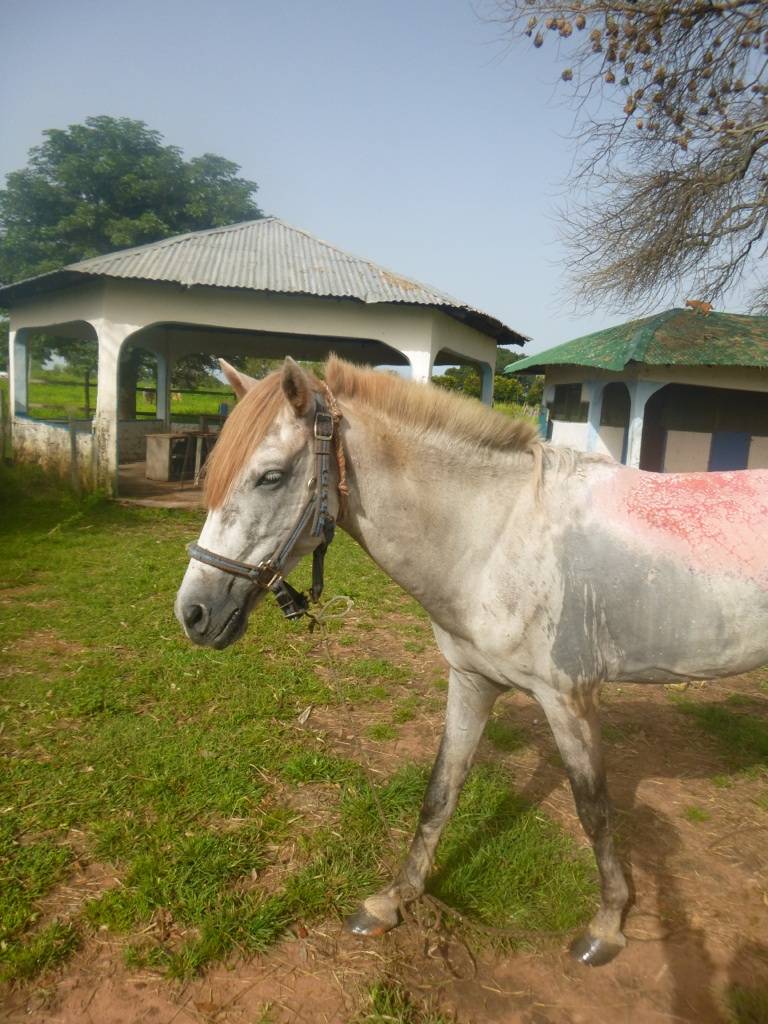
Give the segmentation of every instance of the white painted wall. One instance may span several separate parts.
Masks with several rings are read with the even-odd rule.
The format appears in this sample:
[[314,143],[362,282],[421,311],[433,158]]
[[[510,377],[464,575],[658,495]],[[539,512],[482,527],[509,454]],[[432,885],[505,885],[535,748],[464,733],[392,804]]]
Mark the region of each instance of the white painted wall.
[[610,455],[616,462],[621,462],[625,433],[626,431],[624,427],[617,427],[601,425],[596,434],[593,450],[597,452]]
[[552,422],[552,429],[551,444],[573,447],[578,450],[586,451],[589,426],[589,423],[577,423],[556,420]]
[[753,436],[751,439],[748,462],[748,469],[764,469],[768,468],[768,437],[760,436]]
[[[36,463],[46,470],[66,479],[70,479],[72,474],[72,441],[68,423],[58,424],[18,417],[13,422],[12,442],[14,458],[20,461]],[[94,441],[90,421],[76,421],[75,454],[77,476],[81,486],[88,488],[94,485],[93,445]]]
[[689,472],[703,472],[708,470],[712,433],[672,430],[667,432],[664,462],[664,472],[674,473]]

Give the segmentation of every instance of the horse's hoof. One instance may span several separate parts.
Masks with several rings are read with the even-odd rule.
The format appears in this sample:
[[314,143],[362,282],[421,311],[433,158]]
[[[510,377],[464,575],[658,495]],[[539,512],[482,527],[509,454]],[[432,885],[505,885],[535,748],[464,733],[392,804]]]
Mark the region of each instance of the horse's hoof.
[[610,941],[592,936],[589,932],[585,932],[574,939],[570,947],[570,955],[580,963],[595,967],[603,966],[613,960],[624,949],[624,944]]
[[380,937],[396,925],[383,921],[368,912],[364,907],[360,907],[357,911],[343,920],[346,931],[356,935],[371,937]]

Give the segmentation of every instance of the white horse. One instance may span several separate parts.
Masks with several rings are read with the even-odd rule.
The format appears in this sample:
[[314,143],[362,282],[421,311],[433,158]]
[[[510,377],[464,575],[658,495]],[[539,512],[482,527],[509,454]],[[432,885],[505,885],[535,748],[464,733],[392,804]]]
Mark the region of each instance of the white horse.
[[302,598],[282,581],[301,557],[328,544],[335,520],[430,614],[438,646],[450,665],[446,726],[412,844],[398,875],[383,891],[368,898],[348,924],[358,934],[379,934],[398,923],[400,906],[422,894],[440,834],[451,814],[496,697],[514,687],[536,699],[547,717],[566,767],[583,827],[593,844],[601,882],[601,904],[595,918],[570,947],[575,958],[595,966],[610,961],[626,944],[621,925],[629,891],[613,843],[595,697],[602,680],[663,681],[731,675],[768,661],[768,472],[661,475],[627,469],[607,458],[551,448],[538,439],[532,426],[488,411],[477,403],[330,358],[323,385],[288,358],[282,370],[258,382],[222,364],[239,400],[211,455],[207,479],[208,516],[177,596],[176,613],[190,640],[221,648],[242,636],[251,609],[268,588],[275,591],[287,614],[300,614]]

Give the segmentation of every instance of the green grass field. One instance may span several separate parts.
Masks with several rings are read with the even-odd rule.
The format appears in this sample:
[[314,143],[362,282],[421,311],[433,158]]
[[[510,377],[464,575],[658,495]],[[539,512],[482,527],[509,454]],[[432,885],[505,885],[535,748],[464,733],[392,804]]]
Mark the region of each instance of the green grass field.
[[[83,384],[62,376],[61,372],[37,371],[31,375],[29,390],[29,414],[36,419],[56,419],[81,418],[85,416]],[[171,402],[171,412],[174,419],[217,414],[220,403],[227,402],[231,410],[234,404],[234,394],[223,385],[220,394],[206,394],[190,392],[174,392],[179,396]],[[137,393],[137,413],[140,417],[156,413],[155,403],[146,399],[143,392],[153,388],[152,382],[145,382]],[[494,408],[506,415],[517,418],[523,417],[536,420],[536,413],[520,405],[497,403]],[[97,389],[93,382],[89,396],[91,416],[95,408]],[[0,388],[7,393],[7,381],[1,381]],[[213,390],[207,386],[205,390]]]
[[[199,650],[186,641],[172,615],[172,602],[186,563],[184,543],[198,534],[202,514],[132,509],[95,499],[80,501],[35,473],[3,468],[0,552],[2,673],[0,738],[6,765],[0,785],[0,971],[4,980],[18,982],[65,961],[100,928],[122,937],[126,963],[183,979],[230,955],[266,950],[294,923],[337,918],[381,884],[414,827],[432,753],[375,779],[358,759],[338,755],[296,720],[303,708],[371,708],[392,726],[379,737],[383,743],[413,718],[419,700],[409,689],[408,663],[368,655],[366,627],[377,618],[404,635],[404,658],[432,643],[426,616],[343,535],[329,553],[328,579],[356,602],[352,618],[331,628],[342,655],[328,673],[321,636],[284,622],[271,602],[261,608],[244,641],[225,651]],[[474,771],[442,847],[431,891],[479,922],[567,932],[587,918],[595,897],[591,858],[539,811],[520,802],[501,767],[487,765]],[[76,868],[99,864],[117,883],[62,909],[56,897]],[[322,820],[310,826],[296,807],[315,787],[321,795]],[[389,1019],[375,1014],[402,995],[381,988],[372,995],[370,1020]],[[525,741],[521,736],[498,726],[491,740],[505,751]],[[160,913],[173,923],[165,941],[146,928]],[[437,706],[445,696],[435,688],[430,699]]]
[[[84,385],[57,371],[36,371],[31,374],[29,385],[29,413],[32,418],[66,420],[71,416],[76,419],[85,417]],[[234,404],[234,394],[222,384],[220,393],[208,394],[189,392],[173,392],[177,397],[171,401],[171,414],[174,419],[217,414],[220,403],[227,402],[231,410]],[[137,394],[137,413],[140,417],[154,415],[156,411],[155,402],[144,397],[144,391],[151,391],[154,386],[151,381],[141,385]],[[96,405],[97,389],[94,381],[89,390],[90,411],[92,416]],[[7,395],[8,386],[7,381],[1,381],[0,385]],[[205,391],[216,391],[214,387],[206,385]]]

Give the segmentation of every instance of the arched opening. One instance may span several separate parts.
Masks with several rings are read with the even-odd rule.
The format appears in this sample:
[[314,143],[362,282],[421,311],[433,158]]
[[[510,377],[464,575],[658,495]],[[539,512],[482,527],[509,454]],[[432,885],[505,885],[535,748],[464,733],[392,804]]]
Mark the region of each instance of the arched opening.
[[436,355],[433,361],[433,368],[447,367],[444,373],[432,375],[433,382],[450,390],[454,390],[478,399],[489,405],[493,404],[494,368],[488,363],[471,359],[448,348],[442,348]]
[[90,424],[95,409],[98,360],[98,344],[95,329],[88,323],[81,320],[37,328],[27,328],[17,332],[15,348],[15,414],[53,424],[74,422],[80,424]]
[[96,378],[98,363],[98,343],[94,328],[85,320],[16,328],[13,333],[12,356],[12,403],[11,440],[14,457],[23,461],[34,462],[70,481],[74,489],[95,484],[95,453],[92,430],[96,399]]
[[669,384],[652,395],[645,406],[640,465],[641,469],[668,472],[690,472],[731,470],[768,467],[768,394],[760,392],[677,384]]
[[406,355],[375,339],[301,335],[223,328],[217,326],[170,322],[153,324],[131,335],[121,350],[119,388],[118,491],[120,495],[147,503],[194,505],[199,501],[200,472],[225,419],[235,404],[235,397],[218,369],[217,358],[223,358],[257,379],[278,367],[287,354],[311,369],[317,369],[331,353],[372,366],[410,367]]

